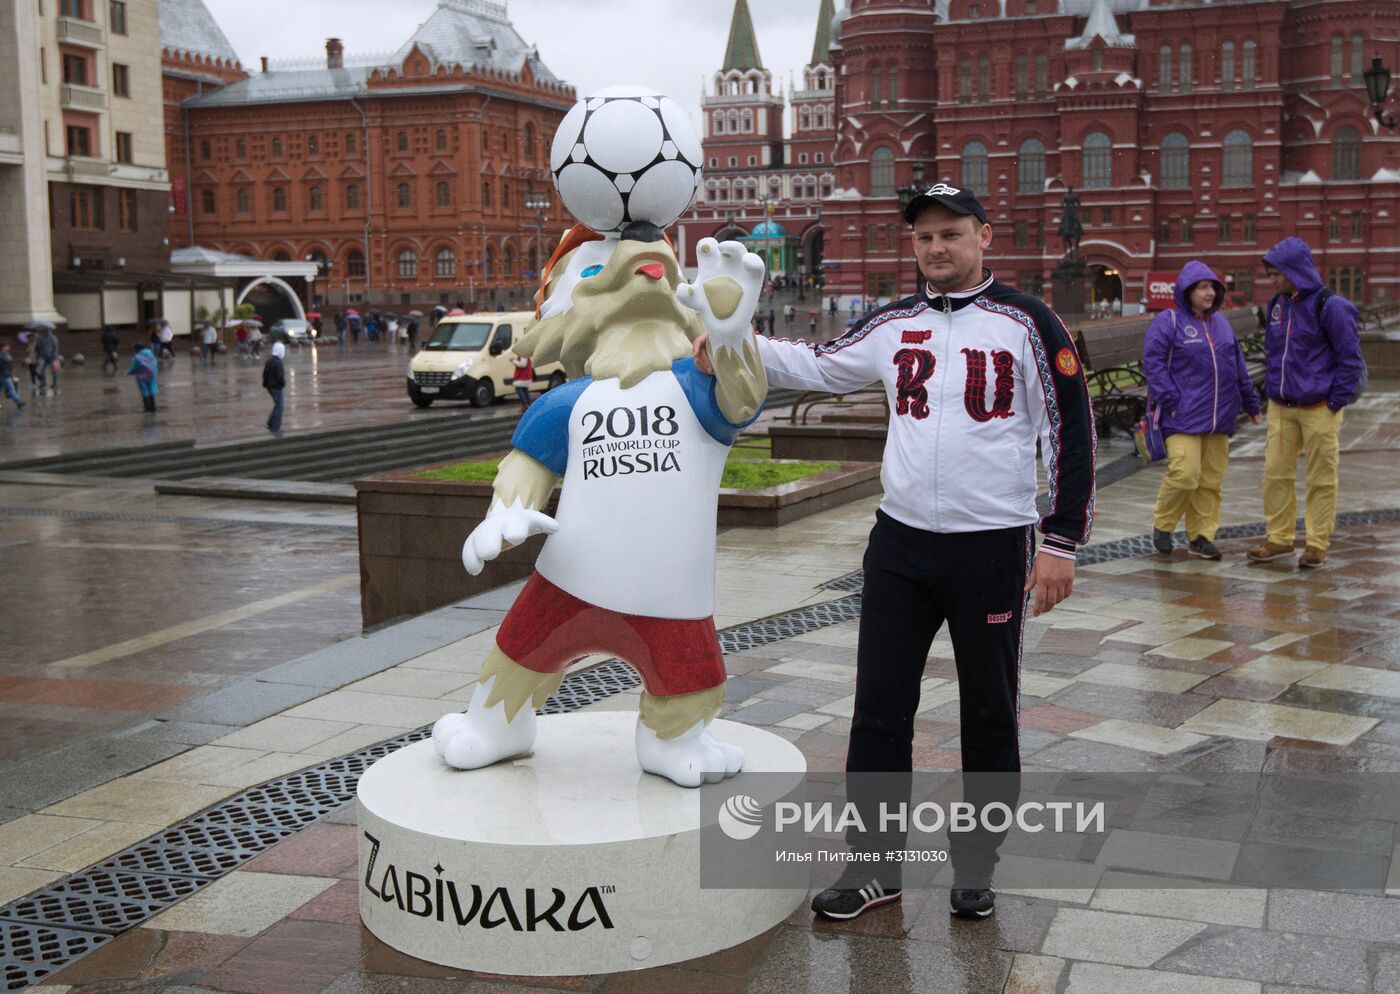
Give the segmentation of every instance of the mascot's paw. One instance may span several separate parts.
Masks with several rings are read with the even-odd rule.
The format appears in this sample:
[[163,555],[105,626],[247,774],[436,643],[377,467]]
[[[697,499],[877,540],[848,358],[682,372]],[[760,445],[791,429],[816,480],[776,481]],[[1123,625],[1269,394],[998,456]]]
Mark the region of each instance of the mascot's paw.
[[507,508],[496,504],[479,525],[470,533],[463,546],[462,558],[465,569],[472,575],[480,574],[488,561],[493,560],[508,546],[519,545],[535,534],[553,534],[559,526],[556,520],[539,511],[523,507],[518,500]]
[[636,733],[636,749],[639,763],[644,771],[666,778],[680,786],[693,788],[705,783],[717,783],[742,771],[744,760],[742,749],[721,741],[710,735],[703,723],[699,723],[676,738],[663,740],[639,721]]
[[478,710],[474,701],[468,712],[449,714],[440,719],[433,727],[434,747],[444,762],[457,769],[478,769],[503,760],[528,754],[533,746],[536,735],[535,713],[525,706],[510,723],[504,719],[504,705],[498,704],[489,709]]
[[451,713],[442,717],[434,724],[432,738],[435,750],[440,757],[445,756],[447,745],[457,734],[465,729],[467,725],[467,716],[462,713]]
[[678,301],[698,314],[710,340],[711,348],[727,347],[738,348],[752,333],[752,318],[762,288],[765,268],[762,258],[748,250],[738,241],[717,242],[714,238],[705,238],[697,246],[698,273],[693,283],[680,285],[677,289]]

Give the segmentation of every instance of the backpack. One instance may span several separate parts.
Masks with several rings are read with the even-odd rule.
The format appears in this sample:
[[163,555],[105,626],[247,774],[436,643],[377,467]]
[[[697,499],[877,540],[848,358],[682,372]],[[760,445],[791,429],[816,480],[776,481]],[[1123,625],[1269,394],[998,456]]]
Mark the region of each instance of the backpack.
[[[1324,286],[1318,290],[1314,305],[1316,325],[1320,331],[1322,329],[1324,309],[1327,300],[1335,294],[1330,288]],[[1363,356],[1361,362],[1361,372],[1354,392],[1348,403],[1353,403],[1362,396],[1368,387],[1369,373]],[[1281,298],[1283,294],[1275,294],[1270,298],[1266,314],[1272,314],[1275,305]]]

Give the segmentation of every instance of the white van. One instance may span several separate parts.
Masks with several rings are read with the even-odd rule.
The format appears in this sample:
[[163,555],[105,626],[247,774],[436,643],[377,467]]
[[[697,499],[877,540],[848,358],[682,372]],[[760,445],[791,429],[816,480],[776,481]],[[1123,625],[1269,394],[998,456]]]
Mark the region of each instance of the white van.
[[[439,323],[421,350],[411,360],[406,386],[409,398],[419,407],[429,407],[436,399],[467,400],[477,407],[487,407],[499,396],[514,396],[514,347],[534,318],[534,311],[519,311],[447,316]],[[534,391],[543,391],[567,381],[561,363],[534,368]]]

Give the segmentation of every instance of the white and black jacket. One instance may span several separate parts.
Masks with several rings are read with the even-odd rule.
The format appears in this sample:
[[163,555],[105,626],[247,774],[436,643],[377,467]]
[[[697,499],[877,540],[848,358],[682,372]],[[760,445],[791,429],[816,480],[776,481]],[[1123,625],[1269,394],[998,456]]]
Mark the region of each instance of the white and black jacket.
[[882,472],[883,511],[904,524],[932,532],[963,532],[1029,525],[1036,522],[1036,442],[1038,437],[1049,482],[1049,511],[1041,521],[1042,551],[1073,558],[1076,546],[1089,540],[1093,512],[1096,435],[1090,400],[1072,339],[1057,315],[1044,302],[998,282],[985,270],[983,283],[967,291],[945,295],[925,294],[906,298],[879,309],[838,339],[823,345],[757,337],[758,346],[771,385],[845,393],[878,381],[884,385],[891,414]]

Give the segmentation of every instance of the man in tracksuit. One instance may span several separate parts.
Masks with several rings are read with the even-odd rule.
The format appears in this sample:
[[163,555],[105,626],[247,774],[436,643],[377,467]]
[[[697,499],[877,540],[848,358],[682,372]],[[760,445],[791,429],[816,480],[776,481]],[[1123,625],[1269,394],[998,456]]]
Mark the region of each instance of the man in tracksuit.
[[[1071,591],[1076,548],[1089,538],[1093,506],[1096,438],[1089,396],[1072,339],[1046,303],[996,281],[981,262],[993,234],[973,193],[940,183],[908,204],[903,216],[913,227],[913,248],[927,285],[921,292],[875,311],[841,337],[826,344],[755,338],[772,385],[846,393],[875,381],[884,384],[891,414],[882,470],[884,496],[865,556],[854,713],[847,760],[848,790],[858,805],[862,773],[906,774],[912,770],[912,743],[922,675],[932,640],[945,620],[949,626],[959,680],[963,769],[967,773],[1017,773],[1020,769],[1018,722],[1021,633],[1029,592],[1034,591],[1034,614],[1049,610]],[[813,910],[832,918],[850,918],[901,896],[898,865],[859,863],[813,901]],[[953,837],[955,877],[949,911],[962,917],[984,918],[995,908],[991,877],[997,840]],[[1042,539],[1036,551],[1036,440],[1049,478],[1049,513],[1039,521]],[[869,836],[847,836],[854,848],[881,852],[891,839],[873,830]]]
[[1305,549],[1297,564],[1304,569],[1323,565],[1335,522],[1340,433],[1344,407],[1355,399],[1365,372],[1356,328],[1358,311],[1350,301],[1325,289],[1306,242],[1291,236],[1278,243],[1264,257],[1265,268],[1278,291],[1269,303],[1266,330],[1266,392],[1269,399],[1263,497],[1267,536],[1263,544],[1248,553],[1248,558],[1259,563],[1292,555],[1294,547],[1296,518],[1296,474],[1300,449],[1306,461]]

